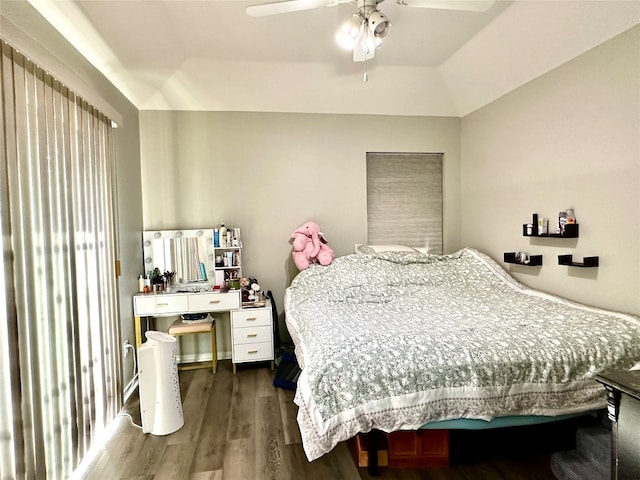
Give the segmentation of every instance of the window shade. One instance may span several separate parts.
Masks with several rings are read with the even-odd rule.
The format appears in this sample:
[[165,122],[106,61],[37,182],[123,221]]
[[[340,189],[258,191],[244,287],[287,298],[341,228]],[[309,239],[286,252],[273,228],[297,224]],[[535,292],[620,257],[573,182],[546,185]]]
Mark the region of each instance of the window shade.
[[415,247],[426,248],[429,253],[442,253],[443,249],[443,193],[442,180],[443,154],[375,153],[367,153],[367,206],[368,244],[400,244]]

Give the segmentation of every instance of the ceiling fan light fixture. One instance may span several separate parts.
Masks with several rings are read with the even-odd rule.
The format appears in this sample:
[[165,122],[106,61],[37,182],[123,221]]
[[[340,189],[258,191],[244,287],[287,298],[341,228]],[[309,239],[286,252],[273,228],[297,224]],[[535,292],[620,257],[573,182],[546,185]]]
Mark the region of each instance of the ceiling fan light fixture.
[[373,35],[377,39],[382,39],[388,34],[391,24],[387,17],[384,14],[377,10],[371,12],[367,19],[368,27]]
[[344,49],[349,51],[353,50],[357,40],[363,27],[363,20],[361,16],[357,14],[353,14],[352,17],[343,24],[336,34],[337,43]]
[[391,24],[386,16],[377,10],[369,10],[368,12],[363,9],[358,13],[352,15],[350,19],[344,22],[336,34],[336,40],[340,47],[348,51],[353,51],[353,57],[356,62],[366,61],[374,56],[374,51],[381,46],[382,40],[387,34]]

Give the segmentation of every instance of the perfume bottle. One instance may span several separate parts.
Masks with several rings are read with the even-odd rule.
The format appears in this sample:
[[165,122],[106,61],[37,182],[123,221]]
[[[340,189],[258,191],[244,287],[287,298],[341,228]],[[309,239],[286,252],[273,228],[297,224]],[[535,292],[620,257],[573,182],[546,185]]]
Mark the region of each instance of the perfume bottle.
[[560,213],[559,211],[558,222],[558,233],[562,236],[565,232],[565,226],[567,222],[567,214],[565,211],[561,211]]

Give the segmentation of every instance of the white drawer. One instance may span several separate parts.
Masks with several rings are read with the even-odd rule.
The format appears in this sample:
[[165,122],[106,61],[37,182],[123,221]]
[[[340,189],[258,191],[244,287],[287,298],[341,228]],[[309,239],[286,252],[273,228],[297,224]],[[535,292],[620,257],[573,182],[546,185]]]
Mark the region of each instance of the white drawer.
[[265,342],[259,343],[237,345],[233,344],[233,362],[237,363],[270,360],[274,360],[273,347],[272,342]]
[[236,344],[257,343],[266,342],[272,342],[271,327],[269,326],[255,326],[257,327],[237,328],[233,328],[233,343]]
[[236,309],[240,307],[240,296],[238,292],[210,293],[189,294],[189,312],[202,312],[225,311]]
[[258,309],[245,309],[232,312],[232,329],[256,326],[271,326],[272,323],[271,312],[270,308],[262,308]]
[[134,298],[134,312],[136,316],[168,315],[182,313],[188,309],[188,302],[186,294],[148,294],[144,295],[136,295]]

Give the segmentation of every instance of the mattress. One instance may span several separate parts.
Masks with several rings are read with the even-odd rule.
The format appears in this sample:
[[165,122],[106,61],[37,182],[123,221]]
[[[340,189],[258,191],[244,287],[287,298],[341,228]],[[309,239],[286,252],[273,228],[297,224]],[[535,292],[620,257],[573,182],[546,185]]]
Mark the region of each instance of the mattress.
[[499,265],[479,251],[468,248],[449,255],[432,255],[413,252],[389,252],[349,255],[335,259],[330,266],[315,265],[299,273],[285,293],[285,319],[294,343],[301,369],[294,401],[299,407],[297,418],[306,455],[310,461],[330,451],[337,443],[374,428],[387,432],[405,429],[417,429],[427,423],[463,418],[484,420],[513,415],[560,416],[606,407],[605,391],[592,377],[603,368],[629,368],[640,360],[640,318],[583,305],[528,288],[516,281]]

